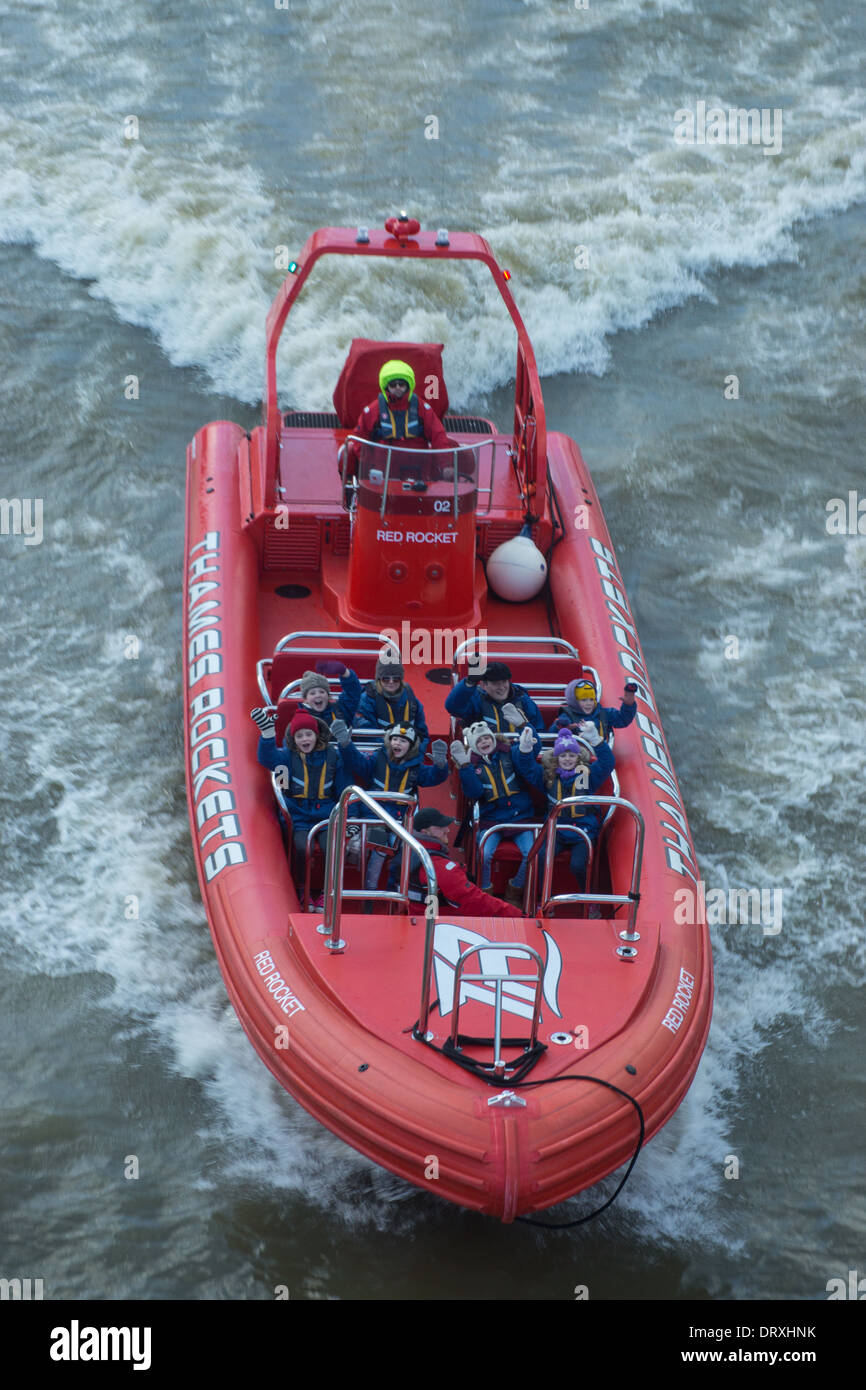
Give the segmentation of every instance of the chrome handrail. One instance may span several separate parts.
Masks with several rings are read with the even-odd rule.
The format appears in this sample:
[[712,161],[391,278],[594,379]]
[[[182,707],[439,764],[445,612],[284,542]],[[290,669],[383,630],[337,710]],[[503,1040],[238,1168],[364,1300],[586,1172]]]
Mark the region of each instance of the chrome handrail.
[[312,851],[314,837],[324,829],[327,829],[329,822],[327,818],[314,824],[310,829],[307,836],[305,860],[304,888],[302,904],[302,909],[307,910],[310,898],[310,888]]
[[[274,650],[275,654],[288,649],[291,643],[299,639],[328,639],[333,642],[345,639],[374,642],[391,650],[395,650],[395,644],[383,634],[363,631],[337,630],[318,631],[310,630],[301,630],[287,634],[278,641]],[[293,648],[297,655],[316,655],[320,657],[324,654],[320,646],[313,647]],[[371,655],[369,649],[362,648],[346,652],[343,648],[335,647],[335,654],[341,657],[345,655]]]
[[[329,826],[329,818],[316,823],[308,832],[305,868],[303,908],[308,909],[310,899],[311,855],[312,841],[314,837]],[[367,847],[366,830],[374,824],[370,819],[358,816],[347,816],[346,826],[359,826],[361,831],[359,848],[360,866],[363,872],[364,858]],[[386,894],[376,890],[365,889],[361,891],[355,890],[344,890],[343,896],[348,897],[369,899],[387,897],[391,901],[396,896],[390,892]],[[411,829],[414,813],[417,808],[414,797],[409,797],[410,804],[406,814],[409,829]],[[406,794],[393,794],[371,793],[374,798],[395,799]],[[377,846],[381,853],[387,846]]]
[[[552,809],[527,856],[523,907],[524,915],[542,915],[542,910],[550,906],[551,901],[582,901],[580,895],[557,895],[556,899],[550,898],[550,893],[556,850],[551,851],[551,843],[555,844],[555,828],[559,806],[566,806],[565,801]],[[593,863],[594,842],[589,834],[582,826],[571,824],[567,828],[574,831],[585,841],[587,848],[586,881],[589,882]],[[541,895],[542,907],[537,906],[538,857],[543,846],[545,850],[545,864]],[[582,802],[585,798],[570,798],[569,802]],[[531,910],[527,911],[527,904],[533,904]]]
[[[495,992],[494,1011],[494,1059],[492,1065],[479,1064],[499,1078],[505,1075],[508,1065],[501,1056],[502,1036],[502,990],[504,982],[535,985],[532,1025],[529,1041],[524,1045],[524,1053],[535,1047],[540,1019],[544,964],[538,951],[523,943],[486,942],[466,948],[459,957],[455,968],[452,1007],[454,1012],[451,1033],[451,1046],[458,1049],[460,998],[460,987],[463,981],[494,983]],[[533,959],[538,967],[535,975],[511,975],[506,966],[505,973],[486,971],[470,975],[465,973],[465,963],[472,955],[497,949],[510,955],[524,955]]]
[[[519,832],[528,830],[536,833],[543,829],[544,822],[530,821],[522,822],[509,822],[490,824],[481,833],[474,836],[473,855],[473,870],[477,876],[479,869],[483,864],[483,847],[486,840],[491,834],[512,830]],[[509,842],[514,843],[513,836]]]
[[264,701],[266,707],[272,707],[271,696],[264,670],[267,665],[269,669],[272,665],[272,657],[259,659],[256,666],[257,684]]
[[[547,634],[539,634],[527,636],[521,636],[505,634],[500,635],[488,633],[484,635],[478,634],[468,638],[458,646],[454,653],[452,665],[456,666],[467,650],[480,644],[486,647],[494,643],[511,642],[524,645],[534,644],[536,645],[545,644],[567,648],[565,653],[553,653],[554,658],[569,656],[578,661],[580,660],[577,648],[566,639]],[[500,657],[507,656],[524,656],[525,652],[515,651],[500,653]],[[546,659],[550,659],[550,653]]]
[[290,830],[293,824],[291,810],[286,801],[284,794],[284,789],[278,778],[277,772],[275,769],[271,771],[271,782],[278,805],[288,818]]
[[[323,924],[317,930],[330,939],[325,943],[328,949],[336,952],[344,949],[346,943],[337,935],[342,911],[343,897],[403,902],[408,909],[408,882],[411,851],[418,855],[428,877],[429,895],[435,898],[439,890],[431,856],[406,828],[379,804],[379,800],[407,803],[407,818],[411,821],[416,801],[414,797],[404,793],[371,793],[355,785],[344,789],[329,817],[324,882],[325,907]],[[348,822],[347,807],[350,800],[359,800],[400,839],[410,847],[410,856],[403,855],[399,892],[394,893],[377,889],[345,890],[343,884],[345,861],[345,829]]]
[[[487,506],[483,510],[485,514],[489,512],[492,505],[495,465],[496,439],[492,436],[477,440],[473,443],[452,446],[447,448],[414,448],[410,446],[401,446],[401,442],[389,443],[348,435],[345,443],[353,442],[365,449],[372,449],[383,452],[386,456],[382,487],[383,491],[380,516],[384,516],[390,480],[392,456],[395,452],[405,456],[415,455],[427,459],[443,455],[451,455],[454,463],[453,492],[453,516],[458,516],[459,480],[456,454],[472,453],[474,466],[472,482],[476,492],[486,492],[488,496]],[[485,489],[480,487],[481,451],[489,447],[491,452],[489,486]]]
[[[643,815],[633,803],[622,797],[589,795],[562,799],[549,812],[545,834],[538,836],[527,858],[527,873],[525,902],[532,903],[536,885],[537,871],[537,857],[542,845],[546,845],[545,868],[539,915],[545,915],[550,906],[564,902],[594,902],[629,906],[629,914],[626,932],[621,937],[625,940],[637,940],[634,932],[639,894],[645,827]],[[553,868],[556,823],[563,810],[573,805],[584,808],[594,806],[621,807],[634,817],[637,825],[630,888],[626,895],[589,893],[550,895],[550,890]],[[588,833],[577,825],[569,825],[569,829],[577,830],[589,841]],[[526,915],[534,915],[534,909]]]
[[[374,654],[369,646],[347,648],[336,645],[342,638],[377,644],[382,652],[396,653],[399,660],[399,653],[393,641],[384,634],[378,633],[342,630],[290,632],[278,640],[273,655],[288,650],[297,639],[327,639],[327,646],[320,641],[317,645],[291,648],[297,656],[327,657],[328,651],[345,662],[345,657],[368,657]],[[267,683],[273,667],[273,656],[259,659],[256,666],[257,685],[266,705],[272,705],[272,697]]]

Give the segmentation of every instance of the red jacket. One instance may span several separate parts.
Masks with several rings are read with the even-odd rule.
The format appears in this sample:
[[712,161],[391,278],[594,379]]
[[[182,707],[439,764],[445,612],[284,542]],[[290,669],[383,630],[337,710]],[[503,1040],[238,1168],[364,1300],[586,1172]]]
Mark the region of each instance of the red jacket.
[[[499,899],[481,890],[468,879],[463,868],[450,858],[439,841],[419,834],[418,839],[427,850],[435,853],[435,869],[440,890],[460,914],[472,916],[523,917],[523,912],[516,906]],[[418,875],[422,888],[427,886],[426,872],[421,867]]]
[[[419,416],[427,443],[434,449],[449,449],[454,447],[454,441],[449,438],[437,414],[429,404],[418,399]],[[374,431],[379,421],[379,395],[361,412],[353,434],[361,438],[372,440]],[[421,440],[412,438],[400,440],[398,447],[402,449],[420,446]],[[351,456],[357,459],[359,452],[359,445],[350,443]],[[408,408],[408,396],[405,408]]]

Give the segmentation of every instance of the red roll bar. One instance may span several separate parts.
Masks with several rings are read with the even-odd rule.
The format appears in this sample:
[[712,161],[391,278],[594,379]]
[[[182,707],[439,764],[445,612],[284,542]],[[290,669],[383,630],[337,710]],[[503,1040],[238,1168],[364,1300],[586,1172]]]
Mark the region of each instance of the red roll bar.
[[398,238],[383,230],[365,230],[366,240],[359,240],[359,228],[323,228],[313,233],[304,245],[295,270],[286,277],[271,306],[266,322],[266,383],[264,417],[266,429],[266,506],[275,507],[278,456],[282,421],[277,398],[276,363],[277,346],[288,314],[317,259],[326,254],[356,255],[436,259],[463,259],[480,261],[488,267],[515,326],[518,338],[512,455],[527,508],[535,518],[543,514],[546,495],[546,428],[543,401],[533,349],[504,275],[485,239],[474,233],[452,233],[445,238],[431,231],[418,231]]

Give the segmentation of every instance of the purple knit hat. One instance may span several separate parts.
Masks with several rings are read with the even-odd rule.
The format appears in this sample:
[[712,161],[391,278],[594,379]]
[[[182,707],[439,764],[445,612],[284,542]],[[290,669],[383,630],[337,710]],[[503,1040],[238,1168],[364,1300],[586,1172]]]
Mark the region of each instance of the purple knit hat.
[[561,754],[568,753],[580,754],[583,750],[583,746],[569,729],[562,729],[558,735],[554,744],[554,753],[557,757]]

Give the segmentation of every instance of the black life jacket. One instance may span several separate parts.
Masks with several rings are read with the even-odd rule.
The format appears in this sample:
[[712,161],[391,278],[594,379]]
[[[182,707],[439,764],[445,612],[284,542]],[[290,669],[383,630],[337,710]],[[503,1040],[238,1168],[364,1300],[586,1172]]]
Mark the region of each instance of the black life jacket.
[[603,740],[607,741],[610,733],[610,727],[604,717],[601,707],[597,705],[595,711],[588,715],[579,710],[576,710],[564,703],[560,708],[556,717],[557,719],[564,715],[568,716],[570,723],[578,724],[586,719],[594,722]]
[[290,782],[288,793],[291,798],[299,800],[310,800],[318,802],[334,801],[334,788],[338,751],[335,745],[327,747],[325,759],[319,769],[311,769],[308,763],[295,748],[290,755]]
[[399,764],[389,763],[384,747],[378,750],[375,766],[371,778],[370,790],[381,792],[404,793],[408,795],[415,795],[418,779],[418,767],[415,761]]
[[376,706],[376,724],[382,728],[389,728],[396,724],[410,725],[414,727],[420,703],[409,686],[404,683],[403,692],[398,696],[388,698],[378,690],[375,681],[369,681],[364,691],[374,699]]
[[508,799],[517,795],[521,789],[509,750],[501,750],[495,763],[483,761],[471,764],[476,774],[485,786],[483,795],[477,799],[484,806],[494,806],[499,799]]
[[515,695],[513,686],[512,691],[501,703],[494,702],[486,692],[479,691],[481,707],[482,718],[496,732],[516,732],[517,727],[507,722],[502,715],[503,704],[512,703],[520,710],[519,693]]
[[379,416],[373,431],[373,438],[386,441],[424,437],[424,429],[421,421],[417,394],[412,393],[408,403],[408,408],[393,410],[384,394],[380,392],[378,398]]
[[[544,785],[548,801],[551,808],[559,801],[578,794],[582,791],[588,792],[588,780],[589,770],[583,765],[579,765],[576,776],[564,787],[561,777],[557,774],[552,786]],[[557,820],[557,828],[567,825],[569,821],[591,821],[597,825],[596,807],[581,808],[578,804],[566,807]],[[587,786],[581,787],[576,785],[582,766],[587,775]],[[585,824],[582,828],[592,830],[591,824]]]

